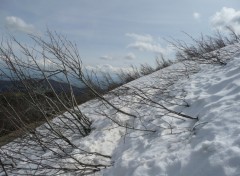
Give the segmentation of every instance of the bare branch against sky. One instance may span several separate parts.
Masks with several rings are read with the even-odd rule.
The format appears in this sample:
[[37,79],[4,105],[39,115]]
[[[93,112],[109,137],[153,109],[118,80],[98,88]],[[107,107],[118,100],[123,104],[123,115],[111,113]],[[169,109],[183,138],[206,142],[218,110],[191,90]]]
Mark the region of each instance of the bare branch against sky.
[[186,41],[187,36],[182,33],[183,31],[197,37],[200,33],[209,34],[215,29],[224,30],[224,25],[231,25],[240,32],[240,3],[236,0],[180,0],[182,1],[174,0],[167,1],[159,0],[133,0],[129,1],[115,0],[73,0],[69,1],[63,0],[39,1],[24,0],[1,0],[0,11],[0,32],[3,34],[11,32],[22,41],[28,42],[25,33],[43,33],[48,28],[64,34],[71,40],[77,43],[83,62],[88,66],[93,67],[101,67],[106,64],[115,70],[122,67],[126,67],[132,64],[137,65],[141,63],[146,63],[153,64],[156,56],[160,54],[171,57],[171,47],[163,40],[170,37]]

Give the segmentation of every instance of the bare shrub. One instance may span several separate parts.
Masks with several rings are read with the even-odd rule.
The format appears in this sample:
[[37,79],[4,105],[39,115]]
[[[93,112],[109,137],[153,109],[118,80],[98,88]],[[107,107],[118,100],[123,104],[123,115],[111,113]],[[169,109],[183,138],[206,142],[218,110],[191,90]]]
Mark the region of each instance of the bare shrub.
[[170,60],[165,59],[163,55],[161,53],[160,57],[156,57],[155,62],[156,66],[155,70],[160,70],[169,66],[173,64],[174,63]]
[[[1,106],[1,111],[12,123],[16,129],[21,130],[23,135],[0,149],[0,156],[1,160],[0,164],[2,168],[1,172],[5,173],[5,175],[18,173],[19,169],[24,175],[54,175],[60,173],[70,173],[89,174],[111,165],[109,160],[110,156],[98,153],[94,151],[87,151],[69,139],[74,135],[80,138],[87,136],[91,131],[91,120],[79,109],[72,84],[72,80],[76,83],[83,84],[89,87],[95,96],[96,92],[83,74],[81,60],[75,45],[59,34],[47,31],[47,38],[42,38],[38,36],[31,36],[36,45],[35,47],[29,47],[21,43],[13,37],[12,40],[1,44],[0,48],[1,70],[1,74],[15,83],[15,88],[24,95],[22,95],[24,102],[28,103],[28,109],[24,109],[20,110],[15,107],[21,107],[21,105],[15,106],[8,96],[3,95],[6,106]],[[30,120],[26,117],[31,113],[38,114],[46,123],[37,129],[30,126],[26,121]],[[69,92],[62,91],[58,94],[49,80],[59,78],[66,82],[69,88]],[[16,52],[13,47],[13,43],[18,45],[22,52]],[[94,158],[104,162],[93,163]],[[42,155],[47,152],[49,155]],[[51,119],[59,115],[53,120]],[[49,62],[49,65],[44,64]]]
[[188,34],[185,35],[189,36],[193,43],[193,44],[190,45],[184,42],[178,40],[174,40],[174,42],[170,42],[177,50],[176,58],[181,61],[186,60],[197,61],[195,62],[206,64],[216,64],[225,65],[228,59],[232,53],[232,51],[228,49],[226,50],[222,49],[221,53],[218,50],[225,47],[229,45],[233,45],[239,42],[239,35],[236,34],[233,29],[228,27],[229,35],[229,37],[224,36],[223,34],[218,31],[216,32],[214,36],[205,36],[201,35],[200,39],[196,39],[191,36]]
[[141,64],[140,69],[140,73],[143,75],[147,75],[153,73],[155,70],[153,67],[146,63],[145,64]]
[[[96,72],[85,72],[79,53],[75,44],[68,40],[63,36],[47,30],[46,38],[33,35],[30,36],[37,46],[33,47],[28,47],[22,44],[12,37],[12,41],[20,47],[22,55],[18,53],[14,52],[11,41],[0,46],[0,51],[1,59],[4,65],[1,70],[1,74],[14,81],[19,81],[21,86],[17,89],[24,92],[24,98],[29,104],[34,111],[39,112],[46,123],[38,128],[30,128],[23,119],[27,112],[19,112],[13,105],[7,97],[5,97],[8,108],[2,107],[7,116],[13,119],[17,129],[21,129],[24,135],[7,145],[0,148],[0,165],[2,168],[0,172],[7,174],[17,174],[20,170],[23,174],[34,175],[46,175],[67,174],[71,173],[80,174],[91,174],[111,165],[111,156],[93,151],[89,151],[82,148],[78,141],[72,140],[72,136],[79,138],[86,137],[91,131],[92,121],[83,113],[78,105],[76,97],[74,93],[72,83],[84,85],[88,90],[89,96],[98,99],[98,108],[94,109],[95,113],[113,122],[114,127],[119,127],[125,129],[125,135],[135,131],[146,133],[152,133],[159,129],[170,130],[170,134],[173,134],[175,129],[179,129],[172,124],[172,119],[183,121],[189,120],[198,121],[198,117],[193,117],[184,113],[175,107],[187,108],[189,105],[184,99],[186,92],[173,86],[180,79],[193,72],[191,69],[171,70],[167,73],[162,72],[153,80],[158,80],[156,84],[141,83],[137,86],[129,84],[120,88],[114,89],[118,85],[129,82],[143,75],[146,75],[156,70],[147,64],[141,65],[140,72],[134,65],[128,73],[123,71],[118,75],[121,83],[117,83],[109,74],[101,73],[104,79],[100,79]],[[59,95],[52,85],[50,79],[63,79],[69,87],[70,93],[62,91]],[[167,67],[171,62],[163,59],[158,61],[157,69]],[[150,124],[155,120],[159,121],[159,125]],[[152,108],[154,112],[147,112],[146,108]],[[105,94],[107,90],[115,89],[108,94]],[[42,86],[42,82],[46,82],[47,88]],[[176,95],[172,91],[180,93]]]
[[130,70],[129,71],[125,71],[121,70],[120,73],[117,74],[118,78],[120,81],[120,82],[125,83],[127,83],[141,77],[141,73],[139,71],[136,67],[132,65]]

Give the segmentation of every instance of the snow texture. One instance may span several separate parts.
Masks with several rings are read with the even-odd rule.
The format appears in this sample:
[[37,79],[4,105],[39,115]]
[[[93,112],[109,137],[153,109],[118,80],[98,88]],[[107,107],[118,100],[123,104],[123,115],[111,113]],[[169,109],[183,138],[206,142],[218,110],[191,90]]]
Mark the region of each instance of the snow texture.
[[[191,70],[186,70],[185,65],[180,63],[141,78],[119,88],[118,91],[122,91],[121,96],[116,96],[113,91],[105,96],[108,100],[118,105],[125,111],[134,114],[139,117],[137,120],[120,113],[116,113],[113,109],[105,106],[99,100],[93,100],[81,105],[82,111],[93,120],[92,131],[89,136],[82,138],[76,135],[70,136],[73,143],[80,146],[86,150],[112,156],[111,161],[104,161],[113,165],[96,173],[93,175],[116,176],[212,176],[240,176],[240,119],[239,115],[240,109],[240,57],[236,56],[229,61],[227,65],[222,66],[212,65],[202,65],[191,63]],[[146,96],[159,103],[164,102],[169,109],[186,114],[200,120],[185,119],[173,114],[165,114],[165,110],[155,104],[155,106],[151,103],[141,103],[140,99],[140,95],[146,98]],[[126,129],[117,125],[110,120],[103,116],[103,112],[110,115],[113,119],[124,124],[128,123],[140,130],[134,130]],[[46,151],[43,155],[51,155],[51,151]],[[175,98],[167,100],[167,95],[170,95]],[[20,170],[16,173],[24,174],[24,171]],[[143,129],[150,129],[156,132],[148,131]],[[99,162],[97,157],[93,162]],[[25,165],[21,162],[16,165]],[[166,85],[168,88],[167,93],[165,89]],[[3,147],[9,147],[11,143]]]

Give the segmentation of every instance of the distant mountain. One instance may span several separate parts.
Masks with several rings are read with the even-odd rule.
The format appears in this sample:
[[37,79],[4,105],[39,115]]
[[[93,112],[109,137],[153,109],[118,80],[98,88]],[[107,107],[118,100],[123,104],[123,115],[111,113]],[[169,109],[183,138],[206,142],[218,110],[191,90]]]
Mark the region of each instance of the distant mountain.
[[[25,89],[20,81],[1,80],[0,80],[0,93],[4,92],[17,91],[24,91]],[[69,84],[66,83],[53,80],[49,80],[49,81],[51,85],[57,93],[66,92],[70,92],[70,89]],[[49,85],[46,80],[39,80],[33,79],[35,80],[25,80],[31,82],[34,84],[36,84],[37,88],[45,90],[51,90]],[[85,88],[80,88],[76,86],[72,86],[73,92],[77,95],[85,93],[88,90]]]
[[13,84],[12,81],[0,80],[0,93],[3,92],[7,92],[11,89],[13,88]]

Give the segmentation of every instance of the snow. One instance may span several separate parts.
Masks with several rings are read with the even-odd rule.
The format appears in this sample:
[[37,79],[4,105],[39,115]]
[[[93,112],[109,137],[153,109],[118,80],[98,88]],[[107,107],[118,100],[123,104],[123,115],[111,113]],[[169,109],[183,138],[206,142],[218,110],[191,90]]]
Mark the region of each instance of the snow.
[[[112,156],[111,160],[92,158],[94,163],[112,163],[112,166],[105,168],[93,175],[106,176],[175,176],[240,176],[240,119],[239,115],[240,109],[240,57],[236,56],[231,59],[228,64],[223,66],[215,65],[201,65],[194,63],[186,63],[192,65],[187,69],[190,74],[186,74],[186,69],[184,64],[179,63],[129,83],[118,89],[118,91],[122,89],[127,91],[122,91],[120,96],[114,95],[114,91],[105,96],[110,101],[118,105],[121,109],[138,117],[137,119],[118,113],[113,109],[96,100],[90,101],[80,106],[81,110],[93,120],[92,128],[94,129],[89,136],[82,138],[75,134],[69,136],[71,141],[85,150]],[[163,103],[170,109],[199,119],[185,119],[175,114],[165,114],[166,111],[156,104],[147,102],[143,103],[141,100],[140,95],[146,98],[146,96],[159,103]],[[132,130],[120,127],[104,116],[103,112],[110,115],[112,118],[122,124],[129,124],[140,130]],[[52,155],[50,151],[41,154],[47,156]],[[167,95],[175,97],[174,99],[166,99]],[[24,175],[24,171],[21,170],[16,172]],[[16,165],[24,165],[23,161]],[[68,151],[73,154],[78,151]],[[11,146],[11,143],[2,148]],[[149,131],[145,129],[150,129],[156,132]],[[33,165],[27,167],[36,167]],[[164,90],[167,86],[168,90]],[[71,173],[68,175],[75,175]]]

